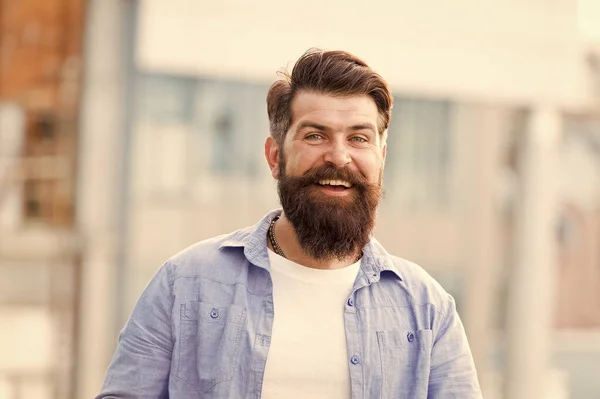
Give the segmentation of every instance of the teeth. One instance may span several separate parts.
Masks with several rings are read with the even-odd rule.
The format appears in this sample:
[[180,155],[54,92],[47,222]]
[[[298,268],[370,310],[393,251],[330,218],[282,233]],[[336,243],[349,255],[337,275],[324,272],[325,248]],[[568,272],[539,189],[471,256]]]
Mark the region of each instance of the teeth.
[[323,185],[342,186],[348,188],[352,187],[352,184],[346,181],[340,180],[323,180],[319,181],[319,184]]

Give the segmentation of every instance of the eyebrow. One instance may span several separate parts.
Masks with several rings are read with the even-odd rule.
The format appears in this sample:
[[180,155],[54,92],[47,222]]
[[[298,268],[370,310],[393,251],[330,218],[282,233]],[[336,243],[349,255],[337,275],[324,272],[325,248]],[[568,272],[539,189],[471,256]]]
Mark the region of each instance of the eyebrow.
[[306,128],[310,128],[315,129],[320,131],[324,131],[329,130],[329,128],[323,125],[314,122],[306,121],[302,121],[298,126],[297,130],[302,130]]
[[[322,131],[332,130],[324,125],[309,121],[302,121],[298,126],[297,130],[301,130],[306,128],[310,128]],[[350,130],[355,131],[366,130],[370,130],[375,133],[377,133],[377,129],[373,124],[369,123],[363,123],[355,125],[350,127]]]
[[375,133],[377,133],[377,129],[376,128],[373,124],[369,123],[361,123],[363,124],[359,124],[351,126],[350,129],[354,131],[366,130],[370,130]]

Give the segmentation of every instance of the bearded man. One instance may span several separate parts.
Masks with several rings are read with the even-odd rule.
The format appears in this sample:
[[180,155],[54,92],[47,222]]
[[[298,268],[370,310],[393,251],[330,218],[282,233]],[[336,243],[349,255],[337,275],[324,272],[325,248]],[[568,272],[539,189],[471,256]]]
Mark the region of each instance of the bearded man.
[[453,298],[419,266],[387,253],[372,235],[381,194],[387,134],[393,100],[388,84],[362,60],[347,52],[310,50],[302,56],[290,72],[272,85],[266,99],[271,134],[265,142],[265,156],[278,190],[282,209],[274,210],[252,227],[195,244],[169,259],[159,270],[141,296],[121,334],[99,398],[286,398],[358,399],[363,398],[482,398],[469,346]]

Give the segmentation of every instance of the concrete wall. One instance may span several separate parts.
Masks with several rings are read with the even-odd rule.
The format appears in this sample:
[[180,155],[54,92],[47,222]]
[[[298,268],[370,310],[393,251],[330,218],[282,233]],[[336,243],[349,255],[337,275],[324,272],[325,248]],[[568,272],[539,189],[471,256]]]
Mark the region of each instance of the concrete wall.
[[[488,180],[497,177],[500,186],[506,137],[513,128],[511,114],[518,107],[550,109],[552,120],[559,120],[562,109],[585,109],[592,102],[578,36],[576,1],[478,2],[473,0],[410,2],[350,2],[338,7],[314,0],[300,6],[267,0],[257,4],[236,0],[209,3],[181,0],[166,3],[158,0],[140,2],[136,62],[139,71],[197,78],[234,80],[267,84],[275,78],[275,70],[290,64],[304,51],[311,46],[347,49],[364,58],[388,80],[396,92],[417,97],[455,100],[452,141],[455,159],[450,178],[454,204],[442,210],[428,209],[415,210],[387,202],[382,205],[377,235],[391,252],[423,264],[431,272],[456,276],[475,276],[468,291],[472,302],[479,294],[487,296],[468,310],[465,319],[476,320],[495,306],[490,296],[497,294],[491,281],[505,259],[496,255],[507,247],[498,239],[498,209],[502,207],[502,188]],[[195,241],[252,224],[269,209],[277,205],[275,189],[266,172],[254,180],[205,174],[196,181],[185,180],[190,167],[203,168],[206,154],[191,138],[197,126],[172,124],[153,126],[140,123],[133,126],[131,219],[129,226],[124,316],[129,313],[143,287],[166,258]],[[489,313],[483,321],[467,327],[483,335],[489,326]],[[486,358],[489,342],[477,342],[478,358]],[[419,188],[417,180],[407,183],[408,190]],[[156,191],[147,190],[145,181],[155,184]],[[473,241],[485,244],[473,250]],[[264,125],[248,124],[247,129]]]
[[141,5],[137,59],[140,68],[196,75],[212,75],[271,81],[277,69],[293,62],[309,47],[341,48],[354,52],[364,58],[399,90],[439,97],[462,97],[513,102],[552,101],[572,106],[587,101],[588,89],[582,63],[582,48],[577,35],[577,0],[492,1],[460,0],[451,2],[431,0],[417,2],[405,0],[346,1],[343,5],[315,0],[306,0],[302,5],[269,0],[258,2],[235,0],[212,2],[144,0]]

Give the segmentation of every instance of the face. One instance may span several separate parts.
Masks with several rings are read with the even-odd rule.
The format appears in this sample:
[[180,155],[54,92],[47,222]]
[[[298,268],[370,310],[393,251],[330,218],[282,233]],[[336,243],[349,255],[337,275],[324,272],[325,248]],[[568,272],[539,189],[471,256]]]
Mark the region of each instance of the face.
[[266,154],[274,178],[278,179],[278,189],[282,206],[286,216],[291,223],[302,246],[308,254],[317,259],[345,258],[360,250],[367,242],[374,226],[376,209],[381,193],[381,183],[386,147],[377,129],[379,115],[374,101],[368,96],[337,97],[309,92],[297,93],[292,104],[293,121],[280,148],[270,137],[265,146]]

